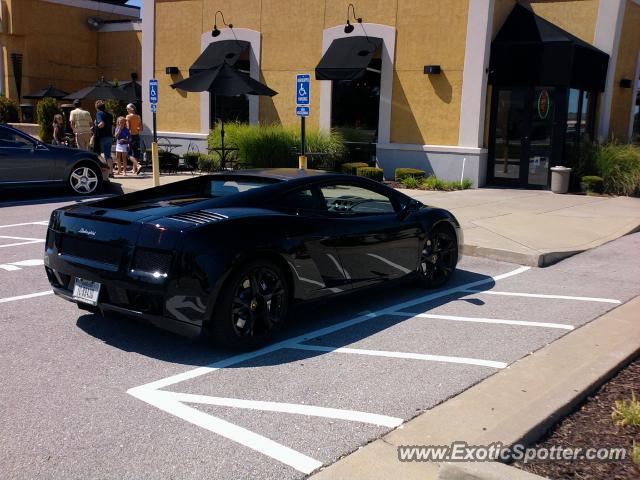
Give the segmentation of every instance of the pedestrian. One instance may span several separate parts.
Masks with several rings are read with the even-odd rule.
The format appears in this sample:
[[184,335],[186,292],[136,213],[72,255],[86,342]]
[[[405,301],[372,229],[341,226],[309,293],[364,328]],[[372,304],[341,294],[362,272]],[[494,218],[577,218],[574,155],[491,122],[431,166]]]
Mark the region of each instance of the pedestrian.
[[95,104],[96,111],[97,109],[95,124],[95,141],[99,144],[102,154],[109,167],[110,173],[110,177],[113,178],[113,161],[111,152],[113,141],[113,117],[110,113],[106,111],[104,100],[98,100]]
[[[131,138],[129,129],[127,127],[127,123],[126,118],[121,116],[117,120],[115,133],[116,147],[116,152],[117,174],[122,175],[122,174],[126,175],[127,169],[127,159],[130,146],[130,142]],[[133,172],[136,172],[135,166]]]
[[52,145],[64,145],[64,119],[63,115],[59,114],[55,114],[53,120],[52,129],[53,127],[53,132]]
[[141,167],[139,164],[140,156],[140,135],[142,127],[141,117],[136,112],[136,108],[134,104],[130,103],[127,106],[128,115],[126,117],[127,127],[129,130],[131,136],[130,147],[130,157],[133,164],[133,171],[136,175],[140,173]]
[[70,113],[70,123],[76,139],[76,144],[79,149],[90,150],[90,141],[92,134],[92,127],[93,121],[90,113],[82,108],[80,100],[76,99],[73,103],[75,108]]

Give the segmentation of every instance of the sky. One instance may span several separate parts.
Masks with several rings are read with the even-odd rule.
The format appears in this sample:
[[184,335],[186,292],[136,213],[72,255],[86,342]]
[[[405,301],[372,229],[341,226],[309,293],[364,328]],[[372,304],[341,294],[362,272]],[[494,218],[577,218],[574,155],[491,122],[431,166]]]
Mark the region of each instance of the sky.
[[138,6],[138,7],[142,6],[142,0],[129,0],[127,3],[130,5],[134,6]]

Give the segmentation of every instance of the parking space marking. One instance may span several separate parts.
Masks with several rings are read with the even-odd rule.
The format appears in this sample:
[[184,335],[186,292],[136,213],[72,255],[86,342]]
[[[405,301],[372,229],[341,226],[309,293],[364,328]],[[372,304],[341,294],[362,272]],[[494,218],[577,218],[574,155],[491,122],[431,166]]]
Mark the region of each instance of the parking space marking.
[[171,392],[173,397],[177,400],[188,403],[193,403],[256,410],[295,414],[359,422],[388,427],[396,427],[403,423],[403,419],[394,417],[352,410],[331,408],[302,404],[295,404],[279,402],[249,400],[236,398],[218,397],[176,392]]
[[522,326],[541,327],[569,330],[573,330],[575,326],[567,324],[540,322],[524,321],[500,319],[495,319],[472,317],[463,317],[459,316],[419,313],[394,312],[390,315],[417,318],[423,318],[438,319],[454,321],[478,323],[515,325]]
[[14,301],[22,300],[27,299],[43,296],[53,294],[53,291],[49,291],[39,292],[35,293],[17,296],[0,299],[0,303],[6,303]]
[[556,299],[571,300],[580,301],[597,302],[617,304],[621,304],[620,300],[604,298],[559,295],[541,294],[537,294],[517,292],[511,292],[487,290],[484,291],[480,290],[467,289],[463,290],[460,290],[466,293],[482,294],[526,297],[533,298]]
[[391,358],[421,360],[448,363],[453,363],[473,365],[502,369],[507,367],[508,363],[486,360],[462,357],[435,355],[415,353],[360,349],[344,347],[335,347],[318,345],[300,344],[295,344],[286,348],[332,353],[340,353],[364,355]]
[[[177,392],[168,392],[162,388],[196,378],[214,371],[242,363],[286,348],[300,348],[304,342],[344,329],[399,310],[412,307],[465,290],[496,282],[527,271],[531,268],[523,266],[506,273],[445,289],[372,312],[364,313],[354,318],[281,341],[258,350],[233,356],[204,367],[200,367],[162,379],[129,389],[127,393],[170,414],[225,437],[281,462],[303,473],[308,474],[322,466],[321,462],[265,437],[221,419],[188,406],[174,395]],[[345,349],[350,353],[360,353],[394,355],[410,355],[421,360],[449,359],[461,364],[463,360],[478,360],[459,357],[450,357],[416,354],[404,354],[400,352],[385,352],[356,349]],[[506,363],[480,360],[486,366],[503,369]],[[336,351],[334,347],[318,347]]]
[[23,240],[22,242],[18,242],[14,243],[0,245],[0,248],[4,248],[9,247],[23,245],[38,243],[43,243],[46,241],[43,239],[38,239],[22,237],[8,236],[0,236],[0,238],[16,240]]
[[0,269],[7,271],[14,271],[21,270],[20,266],[21,267],[42,266],[44,265],[44,259],[31,259],[29,260],[24,260],[15,262],[11,262],[6,264],[0,264]]
[[160,390],[139,390],[138,388],[129,390],[130,394],[164,411],[205,429],[259,452],[292,467],[301,472],[308,474],[322,466],[321,462],[252,431],[186,405],[173,397],[172,392]]
[[6,228],[23,226],[32,225],[43,225],[47,226],[49,222],[47,221],[36,221],[34,222],[30,222],[14,224],[4,225],[0,225],[0,228]]

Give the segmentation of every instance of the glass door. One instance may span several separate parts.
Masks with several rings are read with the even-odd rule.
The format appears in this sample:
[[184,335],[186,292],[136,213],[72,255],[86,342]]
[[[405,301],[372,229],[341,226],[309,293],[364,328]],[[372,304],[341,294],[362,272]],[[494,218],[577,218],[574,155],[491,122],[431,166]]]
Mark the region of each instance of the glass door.
[[490,155],[488,178],[490,183],[524,186],[534,186],[543,187],[547,185],[553,150],[553,135],[555,108],[554,89],[542,87],[522,87],[520,88],[499,89],[494,96],[493,102],[489,156]]

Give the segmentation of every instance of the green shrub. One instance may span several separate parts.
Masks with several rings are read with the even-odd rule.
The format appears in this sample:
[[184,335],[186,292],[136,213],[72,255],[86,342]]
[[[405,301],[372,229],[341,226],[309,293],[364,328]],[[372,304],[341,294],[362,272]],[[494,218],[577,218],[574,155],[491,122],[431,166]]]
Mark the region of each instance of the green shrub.
[[61,113],[56,100],[52,98],[44,98],[37,103],[37,117],[40,128],[39,136],[41,141],[45,143],[50,143],[53,139],[53,120],[55,115]]
[[425,179],[422,185],[425,189],[430,190],[439,190],[446,191],[459,190],[471,188],[473,183],[470,179],[465,179],[461,182],[457,181],[446,181],[439,179],[434,175],[432,175]]
[[421,182],[416,177],[409,175],[407,176],[406,176],[400,181],[402,185],[406,188],[411,189],[418,189],[420,186]]
[[198,163],[200,156],[200,154],[195,152],[188,152],[183,155],[184,164],[189,168],[194,169],[198,168]]
[[630,195],[636,192],[640,187],[640,147],[630,144],[624,144],[611,143],[598,146],[596,153],[596,159],[597,165],[603,180],[603,189],[605,193],[617,195]]
[[615,406],[612,412],[612,418],[616,425],[623,427],[628,426],[640,426],[640,403],[634,391],[631,394],[631,399],[615,400]]
[[366,167],[370,166],[366,163],[362,162],[352,162],[350,163],[345,163],[341,165],[341,171],[342,173],[355,175],[358,168]]
[[[247,166],[258,168],[297,167],[298,163],[295,152],[299,150],[301,141],[299,129],[277,124],[259,126],[232,122],[225,125],[225,146],[238,148],[237,155],[238,161]],[[321,153],[320,158],[311,157],[311,162],[329,168],[341,159],[345,151],[341,134],[317,130],[307,130],[307,151],[314,153]],[[210,148],[221,148],[220,128],[215,128],[209,133],[208,144]]]
[[417,169],[411,168],[395,168],[395,181],[401,182],[406,177],[412,177],[418,180],[424,178],[425,174],[425,171]]
[[219,171],[220,167],[220,159],[218,155],[212,154],[197,154],[198,158],[197,163],[198,168],[200,171],[209,173],[212,172]]
[[107,99],[109,100],[105,100],[105,110],[112,114],[114,123],[114,126],[116,122],[118,117],[127,117],[126,103],[121,101],[112,99]]
[[581,187],[585,192],[590,193],[602,193],[603,189],[603,181],[602,177],[596,176],[583,176],[581,179]]
[[19,104],[14,100],[8,98],[3,95],[0,95],[0,123],[19,122]]
[[373,180],[379,181],[383,181],[383,169],[375,167],[359,167],[356,171],[357,176],[369,178]]

